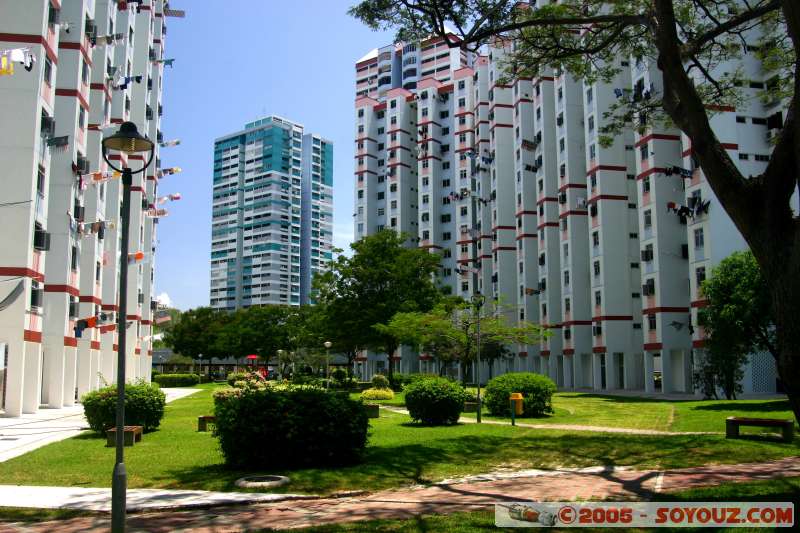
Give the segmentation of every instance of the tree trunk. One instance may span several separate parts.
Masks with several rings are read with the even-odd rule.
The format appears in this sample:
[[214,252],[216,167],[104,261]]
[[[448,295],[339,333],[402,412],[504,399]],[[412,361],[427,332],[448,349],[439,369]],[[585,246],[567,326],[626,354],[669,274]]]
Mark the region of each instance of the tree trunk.
[[800,423],[800,276],[800,267],[794,265],[788,267],[784,265],[783,272],[770,285],[776,326],[777,362],[777,370],[796,420]]

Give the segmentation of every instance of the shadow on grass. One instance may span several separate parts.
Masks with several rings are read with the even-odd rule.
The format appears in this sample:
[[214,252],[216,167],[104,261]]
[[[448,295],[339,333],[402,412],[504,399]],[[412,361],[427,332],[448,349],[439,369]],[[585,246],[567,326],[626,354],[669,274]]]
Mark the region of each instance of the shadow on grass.
[[[424,427],[410,425],[420,430],[419,442],[401,445],[368,446],[361,463],[349,466],[289,469],[281,468],[277,456],[274,469],[230,470],[222,464],[170,470],[164,473],[163,480],[176,487],[215,490],[238,490],[233,486],[236,479],[246,474],[278,474],[290,477],[291,483],[271,492],[305,493],[324,495],[343,490],[364,490],[373,491],[412,484],[427,484],[441,479],[488,472],[501,467],[524,468],[550,468],[558,466],[627,466],[637,468],[677,468],[713,463],[750,462],[756,455],[764,460],[787,456],[786,449],[794,449],[792,444],[779,444],[765,439],[727,440],[720,436],[692,435],[667,437],[640,435],[520,433],[516,435],[462,435],[452,438],[444,438],[427,435]],[[642,479],[630,482],[630,491],[641,492]]]
[[582,398],[591,399],[596,399],[616,403],[662,403],[676,401],[656,398],[650,398],[631,396],[618,396],[589,393],[576,392],[574,393],[560,393],[559,396],[563,398],[574,398],[578,399]]
[[739,403],[734,400],[730,401],[735,403],[729,403],[725,400],[720,400],[719,403],[704,405],[699,405],[692,408],[694,410],[717,411],[730,411],[761,412],[791,411],[791,407],[788,400],[766,401],[755,403]]

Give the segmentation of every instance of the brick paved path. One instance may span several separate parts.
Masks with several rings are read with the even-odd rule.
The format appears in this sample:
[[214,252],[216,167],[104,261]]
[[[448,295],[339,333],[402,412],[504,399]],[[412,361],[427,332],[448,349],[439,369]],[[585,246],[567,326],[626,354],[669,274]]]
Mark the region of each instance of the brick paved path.
[[[720,483],[770,479],[781,476],[800,476],[800,456],[771,462],[699,467],[666,471],[643,471],[612,469],[588,471],[553,471],[527,477],[497,479],[489,481],[457,483],[384,491],[361,497],[296,501],[178,512],[166,512],[130,515],[128,522],[130,532],[168,533],[178,530],[224,533],[269,527],[286,529],[331,523],[383,518],[388,519],[410,518],[422,514],[443,514],[491,507],[495,502],[521,500],[632,499],[649,498],[654,492],[671,491]],[[0,532],[33,532],[86,533],[92,531],[108,531],[109,519],[86,517],[26,526],[0,523]]]

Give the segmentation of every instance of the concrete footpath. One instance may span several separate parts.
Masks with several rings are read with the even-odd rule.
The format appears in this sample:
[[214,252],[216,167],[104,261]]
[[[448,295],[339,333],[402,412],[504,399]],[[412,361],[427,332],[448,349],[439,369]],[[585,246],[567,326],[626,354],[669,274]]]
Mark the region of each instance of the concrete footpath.
[[[0,463],[48,444],[75,436],[89,429],[83,414],[83,408],[80,404],[75,406],[59,409],[51,409],[43,408],[34,414],[27,414],[14,418],[0,417]],[[163,388],[168,403],[195,393],[201,389],[181,388]]]
[[[513,474],[490,474],[448,481],[428,486],[388,490],[363,496],[260,503],[244,506],[226,506],[203,510],[148,512],[128,516],[128,531],[160,533],[179,531],[208,532],[232,532],[258,530],[263,528],[288,529],[363,520],[386,519],[409,519],[425,514],[444,514],[461,511],[490,510],[495,503],[515,501],[618,500],[641,500],[651,498],[657,493],[719,484],[800,476],[800,456],[770,462],[698,467],[663,471],[653,470],[636,470],[610,467],[565,470],[520,472]],[[78,533],[108,531],[111,522],[106,514],[33,524],[0,523],[0,532],[43,532]]]

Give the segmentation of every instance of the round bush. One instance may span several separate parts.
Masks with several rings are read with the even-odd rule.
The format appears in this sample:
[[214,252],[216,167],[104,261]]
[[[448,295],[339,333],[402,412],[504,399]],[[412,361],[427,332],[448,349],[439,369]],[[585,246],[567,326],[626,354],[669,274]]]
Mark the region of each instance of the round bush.
[[390,389],[390,383],[388,379],[384,375],[380,374],[375,374],[372,378],[371,382],[373,387],[377,389]]
[[347,393],[338,394],[311,387],[300,387],[284,385],[259,389],[225,389],[214,394],[216,423],[215,432],[226,463],[231,466],[256,471],[311,466],[325,466],[351,463],[359,460],[366,445],[369,422],[362,402],[350,399]]
[[487,384],[485,390],[484,403],[491,414],[497,416],[511,416],[509,397],[511,393],[523,393],[523,417],[535,417],[553,413],[552,404],[552,395],[556,390],[556,384],[546,376],[534,373],[521,372],[519,373],[508,373],[491,379]]
[[394,398],[394,392],[390,389],[381,389],[371,388],[366,390],[361,393],[361,398],[364,400],[389,400]]
[[464,407],[464,403],[468,398],[466,391],[458,384],[444,378],[436,377],[419,379],[408,384],[405,388],[405,403],[412,419],[428,425],[437,425],[452,424],[457,422]]
[[171,387],[184,387],[198,385],[201,381],[201,377],[196,374],[161,374],[152,378],[153,381],[162,387],[170,388]]
[[[125,425],[141,425],[146,433],[158,427],[164,414],[166,396],[157,385],[139,383],[125,385]],[[104,433],[106,429],[113,427],[116,423],[116,410],[117,390],[116,385],[88,393],[81,399],[84,409],[84,413],[91,429],[98,433]]]

